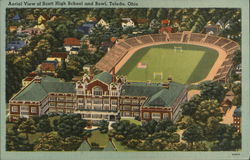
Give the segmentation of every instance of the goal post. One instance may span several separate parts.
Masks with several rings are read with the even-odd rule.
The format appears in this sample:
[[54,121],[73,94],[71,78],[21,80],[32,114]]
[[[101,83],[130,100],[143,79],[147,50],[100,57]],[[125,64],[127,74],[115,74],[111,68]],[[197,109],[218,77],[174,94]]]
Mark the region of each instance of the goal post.
[[155,72],[153,73],[154,79],[154,80],[158,79],[159,76],[161,81],[162,79],[163,81],[163,72]]

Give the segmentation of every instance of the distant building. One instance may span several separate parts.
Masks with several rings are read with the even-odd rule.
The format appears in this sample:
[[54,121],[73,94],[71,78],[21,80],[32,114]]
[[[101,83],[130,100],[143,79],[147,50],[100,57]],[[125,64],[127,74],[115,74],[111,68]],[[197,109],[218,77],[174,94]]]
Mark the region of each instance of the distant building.
[[214,24],[213,22],[209,21],[208,23],[204,28],[206,34],[215,35],[217,35],[219,33],[220,29],[220,25]]
[[237,130],[237,132],[241,132],[241,107],[239,107],[234,111],[233,118],[233,125]]
[[161,24],[158,20],[154,19],[152,19],[149,25],[151,29],[157,29],[158,28],[159,29],[161,25]]
[[26,86],[38,75],[37,72],[33,72],[29,73],[29,75],[25,77],[22,81],[22,86],[25,87]]
[[66,52],[51,52],[48,58],[47,57],[47,61],[55,61],[56,60],[57,61],[59,66],[61,66],[62,61],[63,59],[67,59],[68,55],[68,53]]
[[9,26],[9,30],[10,32],[14,32],[17,31],[17,26]]
[[56,74],[55,73],[55,72],[58,66],[58,62],[55,60],[53,61],[45,61],[42,63],[40,68],[42,73]]
[[26,33],[30,35],[39,35],[43,33],[42,29],[40,28],[26,28],[26,29],[21,31],[22,33]]
[[7,44],[6,51],[8,54],[15,53],[19,53],[19,51],[27,44],[25,42],[21,40],[16,40],[18,41],[13,41]]
[[75,38],[71,37],[69,38],[65,38],[64,41],[64,46],[67,52],[70,52],[72,48],[80,48],[81,47],[81,43],[80,40],[79,40]]
[[137,117],[145,121],[152,119],[159,120],[167,118],[176,122],[181,114],[181,110],[180,106],[182,102],[186,101],[187,93],[186,88],[184,85],[173,82],[162,84],[138,82],[126,82],[125,77],[117,77],[106,72],[93,76],[91,72],[89,75],[84,74],[81,80],[74,83],[70,82],[62,82],[58,79],[47,76],[41,77],[36,77],[28,85],[23,88],[9,100],[10,120],[15,120],[21,117],[31,117],[35,115],[41,115],[51,113],[74,113],[81,114],[82,118],[94,122],[102,120],[115,121],[120,117],[133,118]]
[[16,14],[12,19],[14,21],[18,21],[22,18],[18,15],[20,14]]
[[77,47],[72,47],[70,50],[69,54],[71,55],[74,54],[78,54],[79,52],[79,48]]
[[173,29],[172,27],[168,26],[166,27],[161,27],[160,29],[160,33],[165,33],[163,32],[172,33]]
[[35,20],[35,18],[33,14],[30,14],[26,16],[26,20],[32,20],[30,21]]
[[123,29],[125,29],[130,27],[134,28],[132,27],[135,27],[135,23],[133,22],[131,18],[122,18],[122,23],[121,24]]
[[96,26],[101,26],[107,29],[109,28],[109,23],[108,23],[102,19],[101,18],[98,22],[97,24],[96,22]]
[[80,26],[77,30],[77,31],[82,33],[88,35],[92,32],[93,27],[95,27],[96,23],[97,22],[86,22],[81,25],[83,26]]

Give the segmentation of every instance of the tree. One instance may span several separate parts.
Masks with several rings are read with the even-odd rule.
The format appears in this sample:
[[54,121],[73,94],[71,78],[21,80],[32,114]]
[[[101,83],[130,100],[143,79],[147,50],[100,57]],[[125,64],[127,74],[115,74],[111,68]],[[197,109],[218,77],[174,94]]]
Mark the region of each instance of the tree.
[[47,133],[52,131],[52,128],[50,124],[50,120],[47,118],[42,118],[44,119],[40,119],[37,125],[37,131],[44,132],[42,133]]
[[28,120],[24,121],[19,125],[18,130],[20,133],[24,133],[26,134],[26,138],[29,142],[29,138],[28,135],[31,134],[35,133],[37,128],[36,128],[34,120],[30,119],[26,119]]
[[58,125],[56,129],[57,132],[58,130],[58,134],[64,138],[72,136],[75,136],[82,137],[84,133],[84,129],[87,125],[87,121],[82,119],[80,114],[72,114],[68,115],[62,115],[58,121]]
[[215,117],[221,118],[222,116],[222,115],[221,111],[219,107],[220,107],[220,105],[217,100],[205,100],[201,102],[197,107],[196,111],[193,116],[193,118],[197,121],[204,123],[207,123],[208,118],[212,116]]
[[34,151],[62,151],[63,149],[63,139],[59,136],[57,132],[49,132],[51,133],[47,133],[40,138],[38,143],[34,146]]
[[108,131],[109,122],[104,120],[103,120],[99,122],[100,132],[103,133],[107,133]]
[[200,86],[201,92],[201,96],[205,99],[214,99],[218,100],[219,103],[223,101],[226,91],[223,86],[221,82],[213,81],[215,82],[207,81],[205,82],[203,82]]
[[187,115],[191,116],[196,112],[197,108],[197,107],[200,103],[202,100],[202,99],[200,95],[195,95],[190,101],[186,102],[181,106],[182,108],[182,113],[183,115]]
[[195,124],[192,124],[184,131],[182,139],[185,140],[191,145],[191,149],[192,149],[194,142],[198,142],[204,139],[203,131],[201,127],[199,125]]
[[78,149],[82,142],[82,138],[74,136],[70,136],[70,137],[65,138],[63,142],[63,150],[66,151],[74,151]]

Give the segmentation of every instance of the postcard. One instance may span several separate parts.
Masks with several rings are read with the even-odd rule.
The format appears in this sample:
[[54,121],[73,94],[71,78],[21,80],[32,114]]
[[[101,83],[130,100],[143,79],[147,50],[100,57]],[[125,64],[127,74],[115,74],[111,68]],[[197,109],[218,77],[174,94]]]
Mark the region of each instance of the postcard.
[[157,160],[166,159],[250,159],[249,118],[249,1],[243,0],[238,2],[230,0],[213,1],[181,0],[177,1],[169,0],[144,1],[136,0],[103,0],[99,1],[87,0],[62,1],[36,0],[25,1],[19,0],[11,1],[5,0],[1,2],[1,113],[1,159],[5,160],[28,159],[119,159],[153,159]]

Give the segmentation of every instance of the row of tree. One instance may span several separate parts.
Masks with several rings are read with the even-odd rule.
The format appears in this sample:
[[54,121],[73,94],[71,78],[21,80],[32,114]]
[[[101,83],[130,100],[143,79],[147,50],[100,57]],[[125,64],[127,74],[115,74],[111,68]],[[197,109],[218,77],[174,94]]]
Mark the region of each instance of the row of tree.
[[[40,117],[35,117],[27,119],[23,118],[19,119],[17,122],[11,123],[7,123],[7,126],[11,124],[14,127],[7,131],[7,140],[6,147],[8,151],[33,151],[31,150],[38,151],[58,151],[65,150],[63,151],[75,150],[79,147],[83,140],[83,137],[88,137],[92,134],[84,129],[87,125],[87,121],[82,119],[80,115],[76,114],[70,114],[68,115],[55,115],[47,116],[49,115],[44,115]],[[38,133],[42,134],[41,138],[35,140],[30,137],[31,136]],[[25,134],[25,136],[22,135]]]

